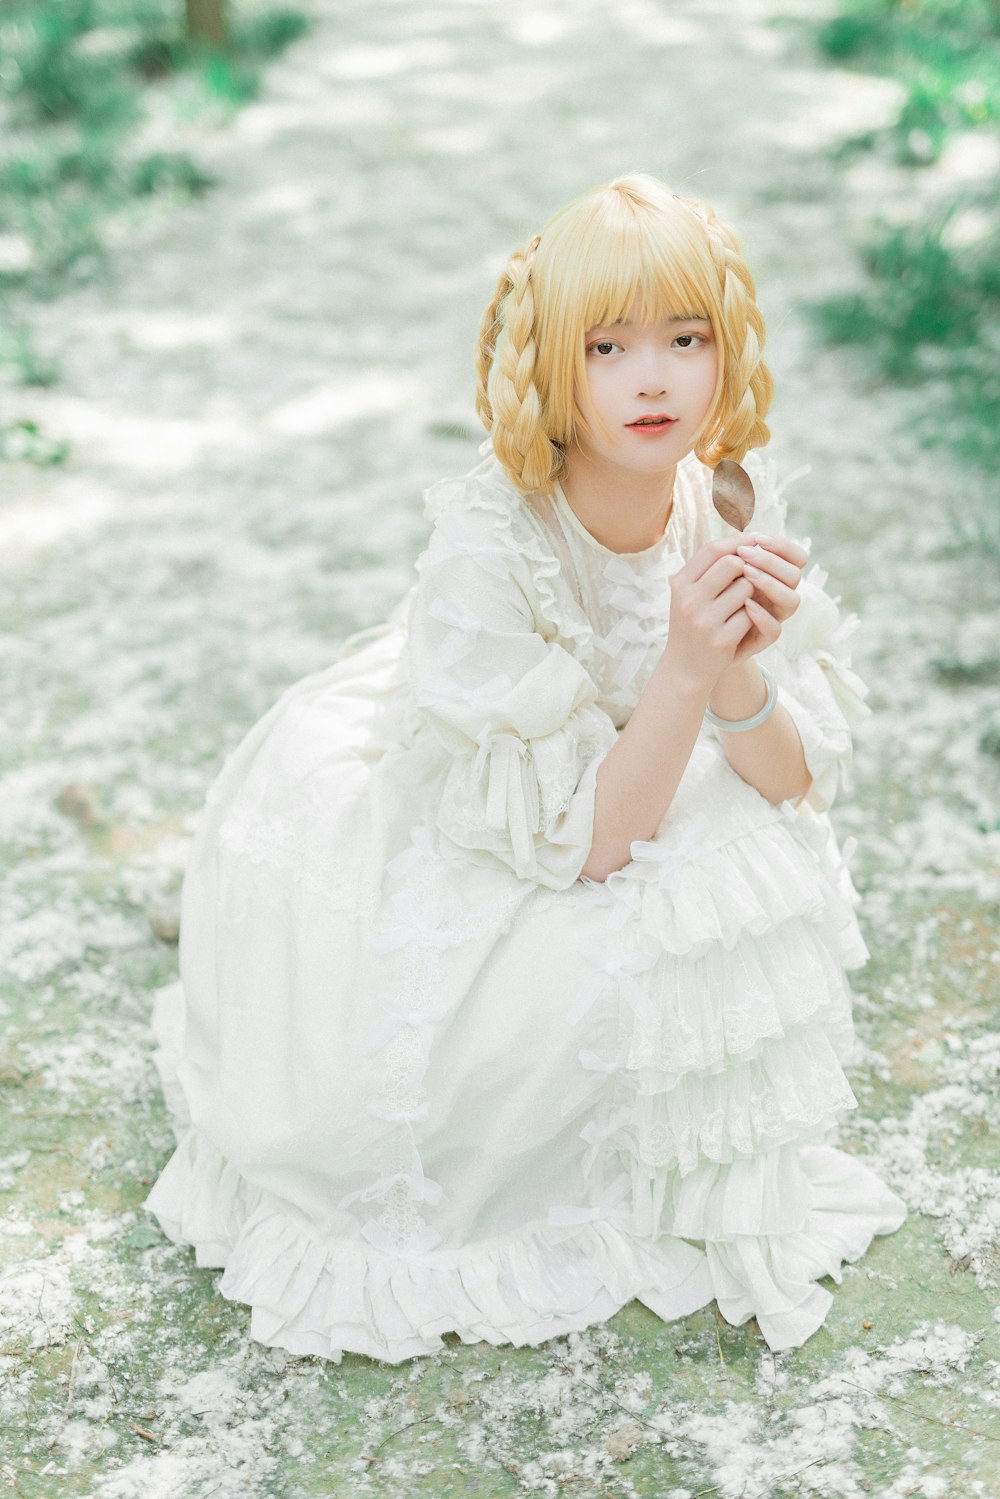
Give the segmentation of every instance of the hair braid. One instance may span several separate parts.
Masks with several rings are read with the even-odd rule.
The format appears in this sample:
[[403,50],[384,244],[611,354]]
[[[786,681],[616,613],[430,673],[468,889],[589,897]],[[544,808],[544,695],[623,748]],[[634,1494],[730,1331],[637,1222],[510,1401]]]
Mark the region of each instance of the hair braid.
[[721,409],[727,413],[724,424],[716,420],[698,444],[698,458],[712,467],[723,458],[742,459],[748,449],[766,444],[771,434],[764,420],[773,392],[773,379],[763,357],[764,321],[756,301],[755,283],[743,256],[741,243],[732,228],[718,219],[708,206],[693,199],[682,199],[700,217],[719,280],[727,347]]
[[494,450],[502,465],[525,492],[548,485],[562,458],[544,432],[542,418],[542,402],[535,382],[536,360],[536,313],[531,278],[532,264],[541,236],[535,235],[525,246],[514,252],[499,280],[496,292],[482,318],[476,360],[478,378],[476,408],[492,438]]

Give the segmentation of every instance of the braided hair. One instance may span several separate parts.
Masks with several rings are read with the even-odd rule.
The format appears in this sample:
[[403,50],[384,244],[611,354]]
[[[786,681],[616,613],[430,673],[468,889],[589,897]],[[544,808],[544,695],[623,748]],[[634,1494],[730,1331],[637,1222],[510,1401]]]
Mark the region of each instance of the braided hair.
[[549,491],[564,469],[566,446],[587,429],[575,393],[585,387],[584,336],[589,328],[622,319],[637,298],[651,320],[673,316],[709,318],[721,354],[716,398],[695,444],[696,457],[713,467],[723,456],[740,460],[749,448],[763,445],[771,436],[764,420],[774,384],[763,358],[764,327],[752,279],[735,232],[699,200],[676,197],[654,177],[635,173],[588,192],[565,207],[510,257],[481,321],[477,353],[477,410],[492,438],[494,453],[521,492]]

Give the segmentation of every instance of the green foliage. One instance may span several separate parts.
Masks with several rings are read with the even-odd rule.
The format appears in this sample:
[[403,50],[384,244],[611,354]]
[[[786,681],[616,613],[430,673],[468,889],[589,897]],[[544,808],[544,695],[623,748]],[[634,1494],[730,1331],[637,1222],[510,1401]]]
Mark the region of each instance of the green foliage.
[[[56,372],[33,354],[27,335],[9,332],[16,324],[11,298],[56,296],[69,280],[83,279],[102,266],[106,224],[116,214],[154,196],[185,199],[203,193],[213,181],[186,152],[139,147],[151,92],[177,94],[177,116],[227,116],[256,94],[260,66],[306,29],[306,18],[286,8],[246,15],[247,4],[235,8],[227,50],[191,46],[184,35],[181,0],[6,0],[0,11],[0,235],[19,252],[0,260],[0,327],[8,330],[0,340],[0,377],[9,384],[51,384]],[[61,460],[58,447],[20,425],[0,430],[0,452],[44,464]]]
[[64,462],[69,450],[68,445],[64,440],[49,438],[34,421],[20,420],[0,431],[0,456],[6,459],[32,463],[41,466],[52,466]]
[[182,109],[189,118],[193,108],[234,110],[257,93],[259,65],[306,29],[306,19],[288,8],[234,18],[228,50],[193,47],[182,32],[183,8],[176,0],[8,0],[0,19],[0,229],[26,239],[32,252],[24,269],[0,271],[0,283],[51,294],[53,282],[97,259],[104,221],[132,200],[163,192],[189,197],[210,187],[212,179],[182,152],[154,151],[137,156],[134,144],[146,115],[148,90],[176,84],[186,89]]
[[[842,10],[819,30],[819,46],[834,60],[897,76],[907,91],[890,133],[899,159],[917,164],[937,159],[950,132],[1000,121],[1000,7],[992,0],[843,0]],[[871,136],[855,144],[870,145]]]
[[[958,193],[931,215],[904,226],[882,226],[860,252],[871,282],[863,292],[826,299],[813,309],[819,328],[830,341],[862,345],[880,373],[891,379],[929,382],[927,413],[920,434],[923,441],[950,445],[968,462],[992,471],[1000,462],[1000,218],[995,190],[976,197]],[[955,133],[1000,127],[1000,4],[995,0],[841,0],[840,11],[819,30],[819,46],[833,59],[896,77],[905,86],[901,105],[886,131],[870,132],[849,144],[855,151],[887,145],[899,163],[915,169],[938,162]],[[965,517],[965,540],[1000,557],[1000,504]]]
[[58,369],[52,361],[39,354],[27,330],[9,323],[0,325],[0,379],[23,386],[47,388],[55,384],[58,378]]
[[935,364],[922,358],[928,349],[954,348],[968,351],[977,343],[986,315],[1000,310],[995,260],[1000,241],[996,235],[975,252],[961,252],[948,243],[948,230],[959,205],[954,203],[945,212],[924,223],[885,230],[861,251],[864,262],[875,284],[872,291],[833,297],[820,302],[815,311],[820,326],[831,342],[865,342],[886,374],[894,378],[913,378]]
[[169,189],[190,197],[199,194],[212,185],[214,179],[200,168],[185,153],[167,152],[155,152],[140,159],[132,168],[131,189],[136,195],[143,196]]

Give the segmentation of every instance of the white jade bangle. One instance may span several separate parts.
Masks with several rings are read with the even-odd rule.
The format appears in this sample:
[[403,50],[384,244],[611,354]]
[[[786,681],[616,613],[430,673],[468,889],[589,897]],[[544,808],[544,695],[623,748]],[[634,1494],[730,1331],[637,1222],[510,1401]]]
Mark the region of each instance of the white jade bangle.
[[714,727],[730,732],[741,732],[751,730],[762,724],[772,713],[777,703],[778,691],[776,680],[767,668],[760,664],[759,668],[767,684],[767,697],[761,709],[751,717],[735,721],[721,718],[706,707],[705,716]]

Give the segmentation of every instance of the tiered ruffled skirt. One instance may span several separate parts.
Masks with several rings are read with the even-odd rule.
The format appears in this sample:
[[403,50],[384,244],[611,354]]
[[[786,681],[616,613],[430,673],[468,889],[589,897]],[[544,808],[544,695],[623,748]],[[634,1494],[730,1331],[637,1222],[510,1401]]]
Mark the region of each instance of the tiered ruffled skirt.
[[[221,1290],[251,1307],[253,1336],[291,1350],[339,1360],[344,1350],[394,1362],[438,1349],[447,1332],[467,1342],[531,1344],[600,1322],[636,1297],[665,1319],[678,1318],[716,1300],[727,1321],[754,1317],[773,1349],[800,1345],[821,1325],[832,1301],[823,1279],[904,1220],[904,1205],[868,1167],[830,1144],[838,1117],[856,1104],[843,1070],[852,1046],[851,999],[844,973],[867,956],[852,910],[856,900],[825,818],[773,808],[734,775],[714,745],[698,746],[663,827],[604,883],[546,891],[435,846],[429,799],[410,845],[367,884],[363,868],[327,887],[311,850],[323,795],[307,796],[287,757],[303,725],[285,711],[235,760],[216,789],[184,887],[191,927],[180,985],[160,992],[154,1023],[179,1147],[147,1200],[169,1237],[195,1246],[198,1264],[224,1267]],[[309,713],[309,787],[333,795],[335,786],[352,818],[351,848],[393,846],[371,808],[421,810],[420,774],[411,774],[409,802],[377,776],[345,798],[344,742],[324,755],[321,740],[322,682],[299,691]],[[248,815],[242,790],[252,756],[263,781],[280,765],[292,798],[270,820],[284,827],[284,842],[231,837]],[[289,849],[312,874],[290,894]],[[330,735],[343,734],[342,705],[331,704]]]

